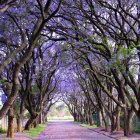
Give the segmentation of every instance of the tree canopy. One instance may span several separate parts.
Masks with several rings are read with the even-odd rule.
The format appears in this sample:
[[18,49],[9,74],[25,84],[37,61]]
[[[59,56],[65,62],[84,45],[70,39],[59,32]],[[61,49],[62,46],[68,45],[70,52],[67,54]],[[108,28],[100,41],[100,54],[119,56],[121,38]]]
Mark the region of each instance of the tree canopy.
[[124,135],[131,135],[131,121],[135,114],[140,119],[140,29],[140,2],[136,0],[52,0],[2,0],[0,2],[0,83],[5,95],[5,101],[0,111],[0,118],[3,118],[8,112],[10,121],[10,116],[13,116],[14,107],[18,104],[17,115],[19,119],[23,114],[24,110],[28,110],[30,114],[30,118],[24,128],[29,130],[31,126],[36,125],[37,121],[42,115],[46,116],[51,106],[59,100],[63,100],[68,107],[75,121],[87,122],[93,124],[92,116],[96,111],[100,117],[100,126],[102,126],[101,119],[104,123],[107,131],[108,127],[106,116],[110,118],[112,132],[120,129],[120,114],[124,119]]

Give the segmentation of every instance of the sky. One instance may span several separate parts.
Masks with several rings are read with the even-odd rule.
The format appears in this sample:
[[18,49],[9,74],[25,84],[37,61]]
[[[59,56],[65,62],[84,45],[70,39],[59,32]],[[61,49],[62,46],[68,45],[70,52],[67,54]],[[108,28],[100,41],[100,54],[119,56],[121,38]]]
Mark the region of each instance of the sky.
[[2,105],[1,98],[1,96],[3,92],[1,88],[0,89],[0,105]]

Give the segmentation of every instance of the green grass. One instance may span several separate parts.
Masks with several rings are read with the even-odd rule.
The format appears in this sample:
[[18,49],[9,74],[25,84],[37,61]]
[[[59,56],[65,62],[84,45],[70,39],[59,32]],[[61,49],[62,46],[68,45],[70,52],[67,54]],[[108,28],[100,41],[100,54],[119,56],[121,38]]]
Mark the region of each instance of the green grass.
[[140,128],[136,129],[134,129],[135,134],[136,133],[140,133]]
[[97,128],[97,125],[91,125],[93,126],[86,124],[80,124],[80,126],[82,126],[86,128],[91,128],[89,129],[93,128]]
[[6,132],[6,130],[0,129],[0,134],[5,134]]
[[46,127],[46,124],[39,124],[36,128],[32,128],[32,129],[28,131],[26,130],[24,131],[27,136],[32,139],[36,137],[42,132],[43,132]]
[[97,125],[91,125],[93,126],[90,125],[77,122],[74,123],[78,124],[83,127],[91,129],[93,128],[97,128]]

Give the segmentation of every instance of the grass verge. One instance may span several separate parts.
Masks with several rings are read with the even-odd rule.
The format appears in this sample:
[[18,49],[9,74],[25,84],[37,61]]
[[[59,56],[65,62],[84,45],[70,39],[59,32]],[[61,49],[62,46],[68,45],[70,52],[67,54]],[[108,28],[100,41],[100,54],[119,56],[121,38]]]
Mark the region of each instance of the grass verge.
[[135,134],[136,133],[140,133],[140,128],[136,129],[134,129]]
[[46,124],[39,124],[36,128],[32,128],[32,129],[28,131],[26,129],[24,132],[28,137],[32,139],[36,137],[42,132],[43,132],[46,127]]
[[80,126],[82,126],[86,128],[91,128],[89,129],[93,128],[97,128],[97,125],[91,125],[93,126],[86,124],[80,124]]
[[5,134],[6,132],[6,130],[0,129],[0,134]]
[[93,128],[97,128],[97,125],[91,125],[93,126],[90,125],[77,122],[74,122],[77,124],[83,127],[91,129]]

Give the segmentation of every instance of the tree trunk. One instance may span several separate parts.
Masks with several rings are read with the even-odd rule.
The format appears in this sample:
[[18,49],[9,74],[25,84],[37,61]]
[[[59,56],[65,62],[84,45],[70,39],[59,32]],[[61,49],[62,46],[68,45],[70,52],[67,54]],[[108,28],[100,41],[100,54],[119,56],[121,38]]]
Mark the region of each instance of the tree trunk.
[[118,110],[116,116],[116,131],[120,131],[120,118],[121,108],[118,108]]
[[38,121],[37,119],[38,122],[36,123],[41,124],[43,123],[43,116],[42,112],[41,112],[38,117]]
[[105,113],[102,108],[101,112],[102,116],[105,126],[105,130],[108,131],[108,125],[106,119]]
[[74,122],[77,122],[77,117],[76,113],[73,113]]
[[102,115],[100,109],[98,112],[99,123],[99,127],[103,127]]
[[9,138],[13,138],[14,136],[14,112],[13,107],[12,105],[8,112],[8,124],[7,137]]
[[85,112],[85,124],[88,124],[88,121],[87,112]]
[[25,126],[25,130],[30,130],[36,118],[36,117],[31,116],[27,122]]
[[128,136],[129,135],[128,126],[128,112],[127,108],[124,108],[124,136]]
[[89,125],[92,126],[93,124],[93,117],[91,112],[91,108],[89,107],[88,115],[89,119]]
[[47,117],[44,117],[44,123],[48,122],[48,121]]
[[134,114],[135,114],[133,109],[129,110],[126,108],[124,110],[124,136],[130,136],[128,135],[132,134],[132,120],[134,116]]
[[85,107],[84,112],[84,123],[87,124],[89,123],[88,111],[87,107]]
[[133,125],[132,127],[132,121],[135,114],[133,110],[130,110],[129,114],[128,115],[128,131],[130,136],[132,133],[132,129]]
[[93,118],[91,113],[89,117],[91,117],[89,119],[89,123],[91,127],[93,124]]
[[77,117],[77,121],[80,122],[80,115],[78,113]]
[[19,115],[17,118],[17,132],[22,132],[22,117]]
[[38,119],[35,119],[33,123],[32,124],[33,128],[36,128],[38,124]]
[[114,125],[116,124],[115,121],[115,116],[112,114],[114,113],[110,114],[111,126],[111,134],[114,130],[115,131],[116,126]]
[[88,111],[86,115],[87,117],[87,124],[89,124],[90,120],[89,121],[89,116]]
[[82,118],[80,114],[79,117],[79,122],[82,123]]
[[[44,125],[47,121],[47,116],[48,112],[42,112],[42,122]],[[73,114],[72,115],[73,117]]]
[[76,121],[79,122],[78,115],[78,113],[76,113]]

